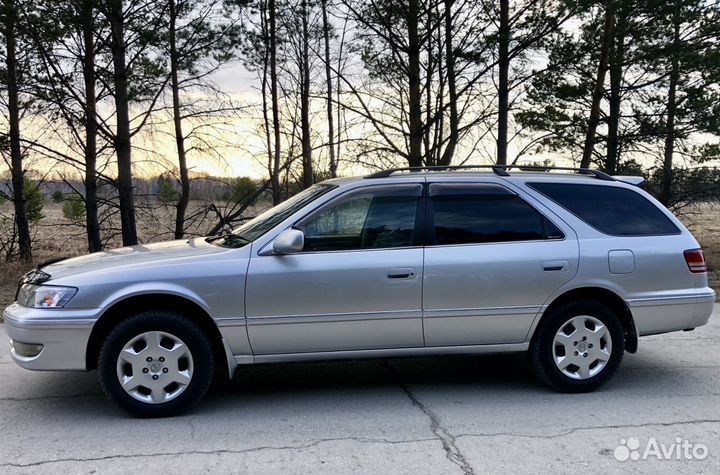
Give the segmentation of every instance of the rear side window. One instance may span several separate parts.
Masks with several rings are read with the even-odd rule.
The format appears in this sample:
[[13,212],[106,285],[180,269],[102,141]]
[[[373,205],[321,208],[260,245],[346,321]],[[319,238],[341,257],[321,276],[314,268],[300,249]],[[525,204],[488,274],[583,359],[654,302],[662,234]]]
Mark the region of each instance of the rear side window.
[[528,183],[528,185],[557,203],[594,228],[606,234],[620,236],[643,236],[678,234],[681,232],[666,215],[651,202],[637,192],[623,188],[610,186],[564,183]]
[[562,239],[564,236],[558,228],[527,203],[512,193],[506,192],[495,193],[494,190],[466,188],[459,188],[435,191],[431,187],[433,239],[435,245],[467,244],[552,239]]

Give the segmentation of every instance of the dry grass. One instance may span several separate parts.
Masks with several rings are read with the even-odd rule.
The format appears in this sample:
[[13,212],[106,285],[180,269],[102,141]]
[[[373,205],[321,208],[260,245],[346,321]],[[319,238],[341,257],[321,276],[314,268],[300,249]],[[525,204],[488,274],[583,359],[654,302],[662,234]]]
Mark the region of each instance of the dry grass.
[[[87,252],[87,244],[85,232],[83,227],[64,218],[61,204],[51,203],[46,203],[43,209],[44,219],[37,225],[33,227],[33,262],[29,264],[17,262],[5,262],[1,260],[5,256],[0,256],[0,310],[13,302],[17,282],[22,275],[42,262],[60,257],[71,257],[81,255]],[[150,214],[140,210],[138,214],[138,235],[141,242],[157,242],[173,238],[172,228],[174,221],[174,208],[159,208],[155,207]],[[4,215],[11,215],[11,204],[5,203],[0,210]],[[112,240],[107,247],[118,247],[121,243],[119,237]],[[190,204],[190,213],[194,206],[200,206],[199,202]],[[202,231],[194,230],[196,234],[202,234]],[[207,223],[199,223],[205,227],[207,229]]]
[[708,264],[710,285],[713,288],[718,292],[718,301],[720,301],[720,205],[703,205],[692,210],[683,220],[699,242],[704,250]]
[[[62,210],[60,205],[48,203],[45,207],[46,218],[35,228],[34,253],[34,261],[31,265],[14,262],[2,262],[0,273],[0,309],[12,303],[17,281],[22,274],[45,260],[80,255],[86,252],[86,243],[83,229],[73,224],[62,216]],[[697,238],[705,251],[709,266],[710,286],[720,291],[720,206],[704,205],[687,211],[681,218]],[[150,242],[171,239],[172,209],[165,212],[156,212],[154,216],[138,217],[138,232],[142,242]]]
[[[82,229],[63,218],[61,205],[48,204],[43,211],[47,217],[41,221],[41,225],[34,227],[33,231],[34,235],[33,251],[34,255],[33,263],[29,264],[17,262],[2,262],[2,270],[0,274],[0,309],[12,303],[17,282],[21,275],[38,264],[44,261],[66,255],[71,256],[82,254],[86,250],[86,246]],[[5,203],[3,211],[10,215],[10,205]]]

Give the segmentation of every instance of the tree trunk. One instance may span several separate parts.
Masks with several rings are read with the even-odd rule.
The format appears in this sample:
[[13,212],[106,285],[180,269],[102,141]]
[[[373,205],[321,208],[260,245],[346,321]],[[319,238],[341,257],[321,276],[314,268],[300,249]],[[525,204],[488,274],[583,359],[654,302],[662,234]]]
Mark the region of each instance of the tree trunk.
[[[428,35],[425,46],[425,63],[424,68],[425,78],[423,87],[425,103],[425,114],[424,123],[429,124],[431,120],[432,102],[433,96],[432,92],[434,68],[434,57],[432,35]],[[431,154],[431,145],[430,138],[431,128],[428,128],[423,135],[423,155],[426,166],[436,166],[434,158]],[[432,11],[428,8],[425,20],[426,24],[431,24],[432,20]]]
[[341,105],[342,93],[342,81],[341,72],[343,68],[343,49],[347,25],[347,19],[344,25],[343,24],[342,37],[338,50],[336,82],[335,92],[337,105],[336,112],[336,116],[337,136],[335,157],[336,163],[340,163],[342,139],[341,136],[344,124],[343,117],[343,109]]
[[678,55],[677,49],[680,41],[680,13],[679,6],[676,1],[676,9],[673,18],[674,22],[673,43],[673,50],[672,52],[670,78],[667,102],[667,116],[665,130],[664,154],[662,182],[660,196],[660,201],[666,206],[670,205],[672,199],[673,165],[673,161],[675,137],[675,122],[677,103],[676,95],[677,91],[677,85],[680,78]]
[[444,25],[444,30],[447,84],[449,99],[449,134],[447,144],[440,161],[439,165],[450,165],[452,161],[459,138],[459,118],[457,102],[456,72],[455,69],[455,54],[452,41],[453,37],[452,18],[452,7],[455,0],[445,0]]
[[330,176],[333,178],[337,177],[337,169],[338,165],[336,161],[335,149],[334,141],[335,135],[332,96],[333,92],[332,87],[332,80],[330,59],[330,34],[331,26],[329,22],[327,8],[327,0],[321,0],[323,28],[326,84],[326,103],[327,111],[328,133],[329,168]]
[[20,134],[19,88],[17,78],[16,39],[16,22],[17,12],[14,0],[4,0],[5,15],[6,59],[6,84],[8,95],[8,113],[11,162],[11,175],[13,191],[13,200],[16,226],[18,234],[19,255],[22,260],[28,262],[32,259],[31,239],[25,203],[24,176]]
[[502,165],[507,164],[508,129],[509,89],[509,73],[510,61],[509,54],[510,32],[509,7],[509,0],[499,0],[500,8],[499,43],[498,48],[499,52],[498,61],[498,125],[497,148],[497,164]]
[[268,100],[267,96],[268,92],[269,62],[269,36],[266,21],[266,16],[267,10],[264,3],[260,2],[261,21],[261,29],[263,36],[264,46],[263,51],[262,70],[261,83],[262,105],[262,111],[265,136],[265,144],[267,152],[267,168],[269,177],[273,177],[273,158],[274,156],[272,142],[271,122],[268,107]]
[[623,32],[615,40],[612,55],[612,61],[609,67],[610,77],[610,92],[607,147],[607,154],[606,158],[605,171],[610,174],[616,174],[619,161],[619,130],[621,106],[621,90],[623,70],[624,54],[624,43],[625,37]]
[[587,168],[590,166],[595,143],[596,132],[600,117],[600,108],[604,90],[605,79],[609,61],[609,53],[614,31],[614,9],[613,0],[606,0],[606,4],[604,20],[603,37],[601,48],[597,73],[593,91],[591,108],[580,167]]
[[420,12],[418,0],[409,0],[407,13],[408,43],[408,88],[409,142],[408,164],[412,167],[423,165],[422,147],[423,143],[423,131],[421,97],[420,64],[421,48],[418,28]]
[[177,240],[183,238],[184,234],[185,216],[189,201],[190,189],[190,183],[187,165],[185,145],[185,138],[183,132],[180,105],[179,78],[178,80],[179,66],[179,56],[177,48],[176,37],[177,7],[176,0],[169,0],[169,32],[172,102],[174,130],[178,160],[181,189],[180,195],[176,207],[176,215],[174,236]]
[[85,168],[85,192],[86,226],[89,252],[96,252],[102,250],[102,244],[98,214],[97,185],[97,147],[96,88],[95,52],[93,0],[83,0],[82,7],[82,31],[84,47],[83,65],[83,74],[85,94],[85,146],[84,150]]
[[273,205],[278,205],[282,200],[280,179],[281,141],[279,118],[278,91],[277,58],[277,40],[276,17],[276,7],[275,0],[269,0],[268,8],[269,12],[270,62],[271,103],[274,139],[274,147],[273,168],[270,179],[271,180],[272,196]]
[[308,16],[309,12],[307,0],[302,0],[301,7],[302,37],[301,100],[301,146],[302,150],[303,188],[309,188],[314,183],[312,155],[310,119],[310,69]]
[[137,236],[133,194],[130,127],[129,118],[129,107],[128,84],[126,62],[126,47],[124,33],[124,23],[123,0],[108,0],[110,9],[109,16],[111,31],[111,49],[113,64],[114,99],[116,112],[116,134],[114,138],[118,167],[118,189],[123,246],[137,245]]

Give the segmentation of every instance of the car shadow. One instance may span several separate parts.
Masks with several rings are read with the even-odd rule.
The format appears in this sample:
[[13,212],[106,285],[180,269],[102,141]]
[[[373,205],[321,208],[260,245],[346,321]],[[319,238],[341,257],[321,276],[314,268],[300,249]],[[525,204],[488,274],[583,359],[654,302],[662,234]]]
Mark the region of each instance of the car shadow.
[[524,355],[459,356],[384,359],[378,360],[352,360],[317,362],[281,363],[238,367],[233,381],[219,380],[213,387],[213,393],[233,393],[237,392],[261,394],[285,390],[300,392],[325,391],[353,389],[376,389],[384,387],[397,387],[401,384],[408,385],[479,384],[492,384],[523,385],[532,380],[532,375],[525,361]]
[[[519,401],[541,397],[554,397],[555,392],[544,386],[534,377],[524,354],[500,354],[496,355],[453,356],[367,360],[268,364],[239,367],[232,381],[220,372],[202,403],[193,411],[193,415],[225,411],[229,407],[241,407],[244,402],[257,407],[266,404],[294,403],[300,399],[313,400],[356,398],[360,395],[385,394],[407,390],[437,391],[448,390],[486,397],[512,398]],[[22,393],[28,396],[17,395],[6,399],[23,402],[23,408],[38,416],[51,411],[55,417],[112,419],[124,414],[104,397],[97,381],[97,375],[95,371],[87,373],[58,372],[46,373],[34,373],[23,382]],[[659,366],[657,361],[633,354],[633,367],[621,368],[614,377],[592,400],[612,394],[642,393],[651,394],[681,389],[699,383],[688,377],[686,368],[671,365]]]

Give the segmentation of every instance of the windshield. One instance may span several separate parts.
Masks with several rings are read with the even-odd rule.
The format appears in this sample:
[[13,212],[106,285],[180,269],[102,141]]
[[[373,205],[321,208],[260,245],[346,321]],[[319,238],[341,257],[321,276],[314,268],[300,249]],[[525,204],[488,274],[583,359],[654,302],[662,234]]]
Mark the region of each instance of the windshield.
[[335,187],[334,185],[322,184],[317,184],[299,193],[278,205],[266,211],[239,227],[233,230],[231,235],[227,237],[226,241],[239,241],[250,242],[255,240],[299,210],[320,196],[326,193]]

